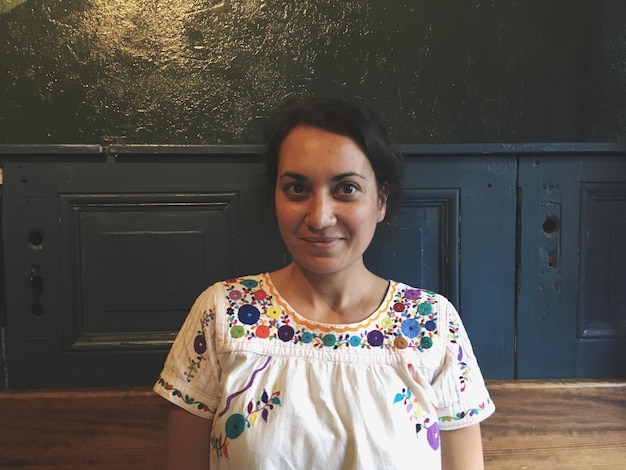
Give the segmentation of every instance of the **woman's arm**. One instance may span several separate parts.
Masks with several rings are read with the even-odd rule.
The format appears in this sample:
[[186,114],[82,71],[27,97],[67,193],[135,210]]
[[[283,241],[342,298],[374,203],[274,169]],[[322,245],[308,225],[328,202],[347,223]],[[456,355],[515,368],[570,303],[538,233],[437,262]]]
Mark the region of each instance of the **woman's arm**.
[[484,470],[482,443],[480,424],[476,424],[461,429],[450,431],[441,431],[442,460],[442,466],[443,470]]
[[197,416],[172,404],[169,412],[167,433],[166,456],[166,466],[167,470],[180,469],[193,470],[198,469],[207,470],[209,466],[210,436],[212,425],[212,421]]

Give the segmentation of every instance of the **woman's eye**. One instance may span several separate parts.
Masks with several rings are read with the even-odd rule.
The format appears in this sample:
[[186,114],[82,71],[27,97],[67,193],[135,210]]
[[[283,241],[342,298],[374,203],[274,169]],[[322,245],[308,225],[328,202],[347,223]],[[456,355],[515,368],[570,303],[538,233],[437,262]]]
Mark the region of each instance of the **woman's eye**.
[[344,183],[341,188],[342,192],[345,194],[353,194],[358,191],[356,190],[358,189],[356,185],[352,183]]
[[303,184],[297,183],[290,183],[285,187],[285,191],[292,194],[303,194],[305,191],[305,187]]

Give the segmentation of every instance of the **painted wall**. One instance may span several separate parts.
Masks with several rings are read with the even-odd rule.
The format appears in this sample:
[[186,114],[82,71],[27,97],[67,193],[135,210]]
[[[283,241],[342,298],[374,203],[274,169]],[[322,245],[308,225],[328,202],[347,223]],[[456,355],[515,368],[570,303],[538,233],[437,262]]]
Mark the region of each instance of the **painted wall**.
[[260,142],[262,122],[267,110],[291,92],[358,96],[383,113],[397,143],[512,142],[622,142],[626,140],[626,3],[620,0],[485,1],[481,0],[406,1],[256,0],[65,0],[0,0],[0,144],[51,144],[58,143],[251,144]]
[[[396,143],[413,144],[548,142],[626,142],[626,2],[619,0],[412,0],[342,0],[0,0],[0,146],[15,144],[260,144],[263,118],[270,108],[291,92],[357,96],[383,113]],[[4,383],[5,353],[0,353],[0,386]],[[6,320],[0,308],[0,333],[4,336]]]

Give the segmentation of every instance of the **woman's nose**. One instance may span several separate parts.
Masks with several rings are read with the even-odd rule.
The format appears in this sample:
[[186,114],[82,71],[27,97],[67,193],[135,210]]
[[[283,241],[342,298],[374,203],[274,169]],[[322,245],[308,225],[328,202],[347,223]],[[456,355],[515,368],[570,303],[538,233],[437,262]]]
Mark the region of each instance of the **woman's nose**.
[[320,230],[333,225],[336,223],[335,206],[333,199],[328,195],[318,194],[312,196],[309,201],[308,212],[306,216],[305,221],[310,228],[314,230]]

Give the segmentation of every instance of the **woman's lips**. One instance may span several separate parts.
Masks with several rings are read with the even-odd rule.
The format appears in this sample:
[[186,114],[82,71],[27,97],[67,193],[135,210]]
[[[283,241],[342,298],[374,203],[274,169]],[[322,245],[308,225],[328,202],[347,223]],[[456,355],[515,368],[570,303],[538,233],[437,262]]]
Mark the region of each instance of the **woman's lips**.
[[314,247],[326,249],[341,241],[343,239],[340,237],[302,237],[302,240],[308,244]]

